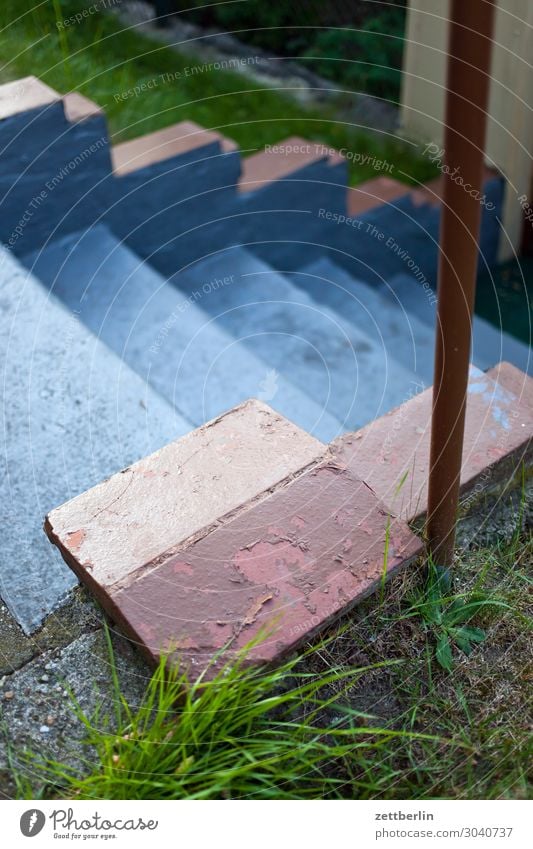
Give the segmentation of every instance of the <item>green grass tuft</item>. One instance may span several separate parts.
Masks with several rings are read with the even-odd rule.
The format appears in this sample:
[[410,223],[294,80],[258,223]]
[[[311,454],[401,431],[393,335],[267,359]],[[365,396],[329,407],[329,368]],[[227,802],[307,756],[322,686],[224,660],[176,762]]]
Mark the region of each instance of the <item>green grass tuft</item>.
[[[382,749],[398,736],[429,740],[427,735],[369,727],[367,717],[350,707],[344,695],[368,669],[331,669],[320,677],[296,670],[296,658],[273,670],[259,670],[246,667],[246,649],[239,659],[221,669],[211,680],[188,684],[185,674],[167,669],[163,659],[151,678],[143,701],[134,711],[121,694],[109,639],[112,676],[115,692],[115,717],[87,716],[73,698],[73,708],[86,731],[87,754],[85,775],[53,761],[44,762],[36,755],[26,755],[18,769],[19,796],[34,798],[35,784],[29,785],[23,775],[41,776],[41,792],[48,796],[108,799],[215,799],[222,798],[299,799],[338,794],[355,763],[366,758],[368,752]],[[373,670],[389,665],[387,661],[373,665]],[[334,695],[323,695],[333,685]]]
[[[533,538],[529,535],[491,548],[464,552],[456,564],[452,596],[423,565],[391,579],[382,598],[370,598],[299,656],[274,669],[252,670],[241,662],[218,673],[213,680],[187,688],[184,675],[166,673],[162,664],[155,672],[140,706],[132,708],[120,693],[119,678],[111,663],[115,716],[86,715],[73,703],[87,736],[86,759],[72,767],[16,752],[19,797],[199,799],[238,798],[280,799],[329,798],[396,799],[461,798],[530,798],[531,790],[532,737],[529,719],[532,665],[530,634]],[[453,664],[438,645],[441,634],[447,633]],[[484,637],[464,643],[464,627]]]
[[487,632],[471,623],[481,614],[499,609],[501,611],[510,609],[510,605],[492,594],[479,591],[455,594],[451,594],[447,581],[443,580],[443,574],[431,561],[428,566],[428,574],[425,583],[415,591],[410,608],[402,614],[403,618],[419,617],[428,633],[432,633],[435,644],[435,656],[439,664],[449,672],[453,666],[453,651],[454,645],[466,655],[470,655],[475,645],[484,641]]

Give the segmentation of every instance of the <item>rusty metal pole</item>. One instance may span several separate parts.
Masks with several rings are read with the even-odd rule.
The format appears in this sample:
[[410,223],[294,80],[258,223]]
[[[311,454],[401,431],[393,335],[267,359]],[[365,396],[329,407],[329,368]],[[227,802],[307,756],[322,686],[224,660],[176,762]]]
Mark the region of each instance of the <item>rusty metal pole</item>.
[[481,204],[486,123],[494,10],[493,4],[484,0],[452,0],[451,5],[444,145],[447,170],[445,174],[440,239],[435,369],[434,374],[427,531],[429,552],[438,567],[449,569],[453,559],[463,443],[471,336],[478,256],[478,243],[482,210]]

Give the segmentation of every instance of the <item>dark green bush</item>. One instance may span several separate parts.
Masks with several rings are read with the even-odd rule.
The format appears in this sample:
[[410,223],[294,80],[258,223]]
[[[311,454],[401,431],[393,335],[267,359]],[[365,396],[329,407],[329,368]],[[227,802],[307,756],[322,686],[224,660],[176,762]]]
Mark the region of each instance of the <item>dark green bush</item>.
[[[258,2],[254,0],[245,2],[222,4],[207,9],[203,8],[205,0],[193,0],[195,6],[199,7],[196,11],[188,12],[184,16],[202,25],[229,31],[236,31],[237,36],[244,42],[281,55],[295,51],[299,52],[306,45],[298,26],[305,21],[309,24],[320,19],[317,13],[321,4],[313,0],[307,4],[282,0],[271,3]],[[310,6],[306,13],[302,10],[304,5]]]
[[308,57],[308,65],[320,75],[341,83],[352,90],[365,92],[394,101],[399,101],[404,40],[405,16],[403,9],[394,9],[367,20],[364,28],[359,30],[345,29],[330,29],[318,32],[315,36],[313,42],[303,54]]
[[196,24],[221,30],[234,32],[241,41],[278,55],[305,58],[306,67],[348,89],[365,92],[394,101],[399,100],[405,17],[405,0],[393,0],[383,6],[363,0],[332,0],[328,3],[318,0],[280,0],[270,3],[261,0],[221,3],[214,5],[206,4],[206,0],[158,0],[157,5],[167,14],[171,8]]

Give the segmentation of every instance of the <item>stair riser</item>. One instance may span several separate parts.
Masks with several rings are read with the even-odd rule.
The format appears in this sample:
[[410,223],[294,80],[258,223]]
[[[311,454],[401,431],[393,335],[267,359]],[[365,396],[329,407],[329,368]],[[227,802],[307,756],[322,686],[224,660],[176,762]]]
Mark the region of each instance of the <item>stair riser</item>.
[[2,123],[0,130],[0,170],[2,175],[1,194],[0,238],[18,257],[41,245],[48,239],[93,223],[104,210],[106,201],[105,184],[110,174],[110,154],[105,119],[99,115],[75,124],[68,122],[64,115],[62,102],[34,113],[34,121],[23,115],[8,119]]
[[[333,250],[357,255],[369,268],[358,276],[371,281],[406,271],[402,260],[389,251],[376,250],[376,239],[355,233],[351,228],[322,220],[318,211],[346,212],[347,163],[324,159],[294,170],[288,178],[278,179],[250,192],[238,192],[237,186],[241,165],[239,151],[220,154],[221,146],[217,141],[121,177],[112,177],[105,117],[99,113],[72,124],[66,120],[61,101],[7,118],[0,128],[0,141],[5,149],[0,159],[8,196],[4,199],[0,224],[0,237],[20,256],[45,242],[52,234],[56,238],[102,219],[140,255],[146,257],[163,250],[165,273],[171,273],[204,255],[206,242],[213,238],[215,249],[238,241],[251,245],[261,258],[293,270],[323,253],[328,249],[307,247],[303,243],[329,246]],[[401,247],[412,256],[430,281],[436,277],[439,211],[427,206],[416,206],[408,194],[393,206],[383,205],[361,217],[374,224],[388,236],[392,234]],[[487,263],[495,262],[499,233],[496,218],[502,202],[502,181],[496,178],[485,186],[487,197],[497,207],[492,213],[484,209],[480,247]],[[58,189],[46,190],[46,183],[67,168],[69,172]],[[34,200],[43,190],[47,194],[37,209]],[[23,222],[31,211],[31,226]]]
[[221,154],[219,145],[210,145],[201,149],[201,156],[184,156],[111,180],[107,186],[107,211],[103,219],[118,237],[123,239],[140,255],[146,257],[170,244],[175,255],[175,262],[182,262],[181,251],[182,235],[192,231],[192,235],[185,240],[194,244],[193,253],[195,259],[199,254],[194,229],[211,218],[231,214],[231,208],[236,202],[236,185],[240,171],[240,157],[237,152]]
[[[377,285],[401,273],[412,273],[413,264],[418,267],[431,286],[436,286],[440,213],[437,208],[415,206],[409,197],[400,199],[394,206],[382,206],[362,216],[360,230],[325,218],[324,212],[345,215],[345,191],[320,179],[304,179],[300,173],[291,181],[287,180],[244,197],[234,194],[232,189],[202,189],[205,194],[184,200],[169,198],[169,216],[158,214],[157,221],[149,221],[128,237],[134,250],[144,256],[152,256],[160,250],[164,253],[164,265],[154,264],[167,275],[205,256],[207,244],[212,252],[236,243],[245,245],[264,261],[288,270],[296,270],[324,254],[350,272],[354,258],[359,261],[358,278]],[[480,268],[495,263],[499,232],[497,217],[501,202],[494,212],[484,210],[480,248]],[[501,181],[493,180],[487,190],[496,202],[501,195]],[[158,200],[151,200],[147,207],[159,212],[161,207]],[[127,229],[121,225],[121,233]],[[140,215],[138,221],[146,220]]]
[[27,162],[31,162],[33,158],[67,129],[62,102],[58,102],[17,114],[12,115],[1,121],[0,126],[0,142],[3,160],[9,165],[16,165],[20,168],[21,150],[27,155]]

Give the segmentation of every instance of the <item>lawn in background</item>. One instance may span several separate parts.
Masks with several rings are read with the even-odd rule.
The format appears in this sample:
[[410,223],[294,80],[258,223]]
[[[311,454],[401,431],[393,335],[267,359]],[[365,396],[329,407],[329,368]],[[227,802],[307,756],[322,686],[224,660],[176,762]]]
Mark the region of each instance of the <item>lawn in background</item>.
[[[379,161],[394,167],[385,172],[393,177],[402,170],[415,184],[436,176],[435,166],[421,155],[421,147],[411,142],[401,141],[391,134],[366,132],[337,119],[331,109],[325,106],[319,111],[304,108],[281,91],[263,87],[254,81],[234,72],[206,68],[203,62],[195,58],[192,44],[183,52],[149,39],[132,29],[127,29],[109,12],[95,11],[80,22],[64,25],[76,12],[87,8],[85,3],[62,0],[37,4],[33,9],[23,11],[18,0],[4,0],[0,8],[0,50],[4,60],[0,67],[0,81],[4,82],[33,74],[61,93],[75,89],[105,108],[113,141],[118,142],[144,134],[183,120],[193,120],[205,128],[219,130],[236,141],[245,155],[294,135],[359,155],[369,154],[369,161],[365,164],[350,162],[350,184],[355,185],[380,173]],[[129,92],[144,83],[146,90],[137,95]]]

